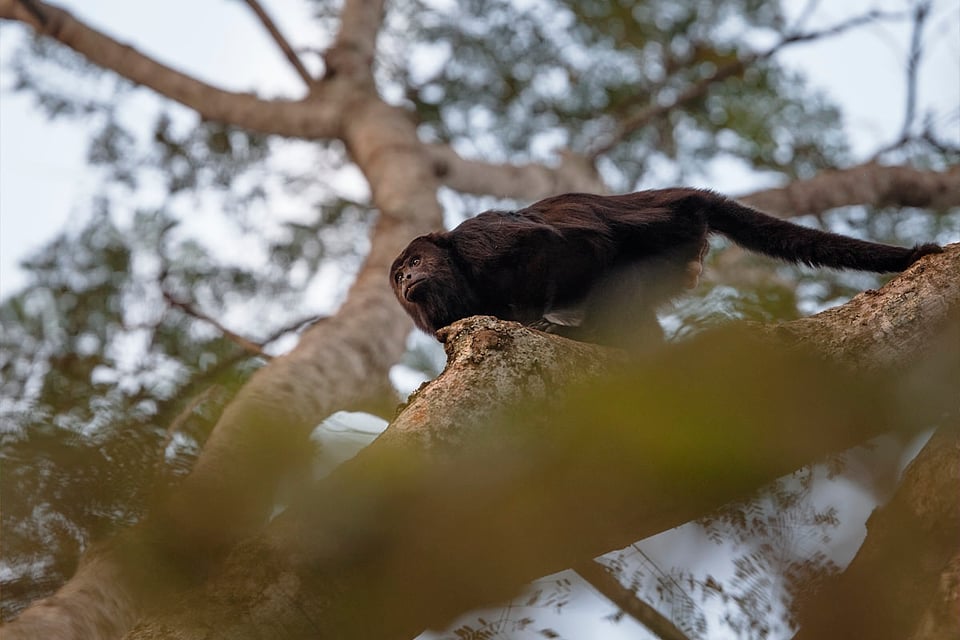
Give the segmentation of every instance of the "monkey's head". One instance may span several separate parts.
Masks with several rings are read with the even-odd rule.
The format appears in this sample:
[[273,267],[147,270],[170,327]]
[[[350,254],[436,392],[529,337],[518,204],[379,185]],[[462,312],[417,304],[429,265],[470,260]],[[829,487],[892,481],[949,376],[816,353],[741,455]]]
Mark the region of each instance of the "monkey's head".
[[395,260],[390,269],[391,285],[398,300],[420,329],[432,334],[456,320],[478,313],[478,304],[475,292],[462,268],[456,262],[454,249],[445,234],[436,233],[415,238]]

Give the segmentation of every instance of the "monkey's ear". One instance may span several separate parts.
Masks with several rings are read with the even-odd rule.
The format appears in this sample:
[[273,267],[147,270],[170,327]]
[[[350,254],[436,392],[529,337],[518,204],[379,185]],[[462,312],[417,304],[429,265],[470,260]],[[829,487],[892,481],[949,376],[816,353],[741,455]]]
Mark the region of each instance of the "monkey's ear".
[[453,245],[447,232],[434,232],[420,237],[424,240],[442,249],[447,249]]

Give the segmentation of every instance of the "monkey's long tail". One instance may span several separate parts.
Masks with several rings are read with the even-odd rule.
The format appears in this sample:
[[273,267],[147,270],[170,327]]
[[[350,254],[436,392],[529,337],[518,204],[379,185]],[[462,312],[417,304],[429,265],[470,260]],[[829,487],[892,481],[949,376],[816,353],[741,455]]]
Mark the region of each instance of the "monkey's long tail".
[[809,265],[877,272],[901,272],[924,255],[942,252],[940,245],[930,243],[908,248],[866,241],[798,225],[766,214],[726,198],[717,199],[705,198],[702,203],[710,230],[720,233],[746,249],[789,261]]

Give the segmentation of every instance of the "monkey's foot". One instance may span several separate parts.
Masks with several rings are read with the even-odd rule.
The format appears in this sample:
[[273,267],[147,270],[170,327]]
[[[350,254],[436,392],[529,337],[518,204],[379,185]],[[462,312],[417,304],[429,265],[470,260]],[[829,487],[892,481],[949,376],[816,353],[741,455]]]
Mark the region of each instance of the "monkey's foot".
[[700,260],[696,260],[687,263],[686,270],[686,276],[684,283],[685,288],[692,289],[696,287],[699,283],[699,278],[703,271],[703,267]]
[[545,318],[543,318],[525,325],[529,328],[549,333],[559,333],[565,326],[550,321]]

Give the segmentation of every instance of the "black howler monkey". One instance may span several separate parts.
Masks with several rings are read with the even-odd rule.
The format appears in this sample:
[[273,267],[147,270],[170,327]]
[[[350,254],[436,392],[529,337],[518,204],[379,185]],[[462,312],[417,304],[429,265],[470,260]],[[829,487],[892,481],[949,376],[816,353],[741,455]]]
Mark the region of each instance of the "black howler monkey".
[[486,211],[448,231],[416,237],[391,265],[390,276],[395,296],[421,329],[432,333],[458,319],[481,314],[538,326],[581,325],[574,337],[592,340],[609,331],[657,326],[654,307],[697,283],[710,232],[720,233],[746,249],[799,264],[878,272],[902,271],[923,255],[942,251],[937,244],[925,244],[907,248],[869,242],[793,224],[758,211],[712,192],[685,187],[611,196],[574,193],[547,198],[515,212]]

